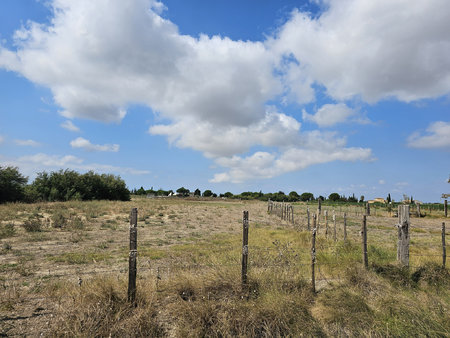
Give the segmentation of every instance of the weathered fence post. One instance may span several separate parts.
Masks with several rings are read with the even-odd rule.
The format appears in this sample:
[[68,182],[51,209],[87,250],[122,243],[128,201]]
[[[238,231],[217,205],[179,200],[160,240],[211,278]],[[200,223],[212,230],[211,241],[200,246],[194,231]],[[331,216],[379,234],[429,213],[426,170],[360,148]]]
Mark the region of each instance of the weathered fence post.
[[369,216],[370,214],[370,205],[367,201],[366,206],[366,215]]
[[291,207],[291,221],[293,225],[295,224],[294,217],[294,210],[292,204]]
[[446,219],[448,215],[448,206],[447,199],[445,199],[444,202],[444,213]]
[[363,259],[364,265],[366,269],[368,268],[368,264],[367,245],[367,216],[365,215],[363,215],[362,234],[362,243]]
[[136,299],[136,281],[137,269],[136,265],[137,257],[137,215],[138,213],[137,208],[132,208],[130,218],[130,240],[129,263],[129,272],[128,295],[128,301],[134,303]]
[[445,268],[446,262],[446,252],[445,235],[445,222],[443,222],[442,225],[442,241],[443,259],[443,268]]
[[308,206],[307,209],[307,230],[309,231],[311,229],[310,226],[310,211]]
[[[316,239],[316,229],[315,226],[312,232],[312,238],[311,257],[311,280],[312,292],[314,293],[316,292],[315,283],[315,271],[316,253],[316,249],[315,245]],[[314,221],[316,217],[315,215],[314,215],[313,216]]]
[[334,233],[334,242],[338,241],[337,240],[336,225],[336,216],[333,210],[333,217]]
[[324,211],[325,223],[325,229],[326,227],[325,234],[327,239],[328,235],[328,210],[326,210]]
[[344,232],[344,240],[346,243],[347,239],[347,221],[346,212],[344,212],[344,230],[343,228]]
[[398,229],[398,233],[397,256],[397,260],[401,262],[401,264],[405,266],[409,266],[409,239],[410,241],[409,230],[410,222],[409,217],[410,205],[400,205],[398,210],[398,214],[399,222],[397,225]]
[[320,198],[318,200],[318,215],[322,214],[321,213],[321,203],[322,205],[321,201],[322,202]]
[[416,201],[415,205],[416,203],[417,213],[417,217],[419,217],[420,219],[421,216],[420,203],[419,203]]
[[242,285],[246,285],[247,283],[247,278],[248,256],[248,234],[249,226],[248,215],[248,211],[243,211],[243,237],[242,258],[242,272],[241,270]]

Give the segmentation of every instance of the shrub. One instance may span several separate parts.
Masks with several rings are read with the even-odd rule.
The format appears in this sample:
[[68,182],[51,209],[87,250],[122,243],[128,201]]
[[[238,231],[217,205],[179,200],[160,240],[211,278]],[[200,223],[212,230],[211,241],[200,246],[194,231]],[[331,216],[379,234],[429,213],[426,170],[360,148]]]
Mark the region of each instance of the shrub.
[[38,232],[42,231],[42,222],[40,216],[37,214],[33,214],[25,221],[23,225],[24,229],[28,232]]

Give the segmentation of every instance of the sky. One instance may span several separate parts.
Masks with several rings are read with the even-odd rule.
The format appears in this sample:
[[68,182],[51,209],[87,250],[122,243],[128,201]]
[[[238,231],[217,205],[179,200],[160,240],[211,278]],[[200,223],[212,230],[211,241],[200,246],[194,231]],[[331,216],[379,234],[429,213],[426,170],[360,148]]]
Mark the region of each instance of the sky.
[[389,192],[397,202],[405,194],[423,202],[440,202],[442,193],[450,193],[450,50],[450,2],[446,0],[293,0],[214,0],[168,1],[144,0],[0,0],[0,166],[15,166],[32,181],[38,172],[66,169],[121,175],[129,188],[177,189],[182,186],[192,190],[211,190],[217,193],[252,191],[275,192],[306,192],[326,196],[334,192],[347,196],[386,197]]

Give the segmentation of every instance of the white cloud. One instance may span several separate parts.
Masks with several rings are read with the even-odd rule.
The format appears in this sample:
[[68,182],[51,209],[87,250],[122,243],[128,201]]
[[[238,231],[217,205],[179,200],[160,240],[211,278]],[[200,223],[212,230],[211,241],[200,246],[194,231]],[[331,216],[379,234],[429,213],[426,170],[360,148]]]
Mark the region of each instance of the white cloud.
[[408,139],[408,146],[415,148],[450,148],[450,122],[438,121],[430,124],[426,131],[429,134],[422,135],[418,132],[413,133]]
[[[86,118],[107,122],[121,122],[130,104],[145,104],[169,123],[149,128],[151,134],[165,136],[178,147],[198,150],[230,171],[217,175],[214,180],[242,181],[247,177],[270,177],[316,164],[336,160],[366,160],[371,158],[371,149],[348,147],[339,139],[332,139],[338,143],[331,147],[327,138],[322,135],[317,140],[326,147],[319,149],[307,141],[313,135],[300,132],[301,124],[294,118],[267,106],[273,99],[304,104],[315,100],[315,87],[324,88],[330,97],[340,103],[322,106],[315,114],[304,113],[304,119],[325,127],[348,121],[362,123],[368,121],[343,103],[350,99],[371,102],[391,97],[406,101],[437,97],[450,93],[450,21],[448,17],[450,2],[443,0],[416,1],[398,0],[363,1],[354,0],[326,1],[327,7],[321,15],[315,18],[298,11],[278,30],[275,36],[262,42],[234,41],[226,37],[200,35],[198,38],[180,34],[175,24],[161,17],[165,5],[153,0],[129,0],[93,1],[52,0],[54,15],[49,24],[29,23],[15,34],[15,51],[0,46],[0,67],[19,73],[31,81],[50,88],[55,103],[62,108],[62,115],[68,118]],[[73,147],[99,151],[118,151],[119,145],[97,145],[79,137],[71,142]],[[254,174],[246,176],[241,169],[243,159],[254,162]],[[62,127],[74,131],[78,128],[66,120]]]
[[176,123],[171,125],[158,125],[150,127],[149,132],[154,135],[163,135],[167,136],[170,142],[181,148],[191,148],[203,152],[205,156],[212,158],[227,156],[246,152],[255,144],[266,146],[286,147],[296,143],[299,139],[299,132],[301,124],[292,117],[276,112],[273,108],[268,107],[265,117],[256,123],[245,126],[222,126],[207,122],[190,119],[183,119]]
[[381,179],[377,182],[381,185],[384,185],[386,183],[384,179]]
[[1,134],[0,136],[0,143],[1,145],[4,141],[4,138]]
[[71,141],[70,144],[73,148],[81,148],[87,151],[94,151],[113,152],[118,152],[120,147],[118,144],[109,144],[101,145],[93,144],[88,140],[81,137],[79,137],[74,140]]
[[15,139],[14,142],[17,145],[22,146],[26,146],[37,147],[41,145],[39,142],[35,141],[30,139],[26,140]]
[[369,161],[373,160],[372,154],[371,150],[367,148],[345,147],[346,142],[344,138],[336,138],[334,133],[329,133],[323,134],[316,131],[304,134],[302,142],[299,146],[290,148],[280,154],[264,152],[257,152],[250,156],[244,157],[234,156],[231,158],[221,158],[217,159],[217,163],[224,167],[229,168],[229,172],[217,173],[211,181],[215,183],[222,182],[228,182],[239,183],[244,181],[253,179],[270,178],[286,173],[303,169],[312,165],[326,163],[339,160],[342,161]]
[[320,127],[329,127],[339,123],[345,122],[351,117],[355,116],[357,113],[357,111],[348,107],[347,105],[342,103],[336,104],[326,104],[319,108],[314,115],[309,114],[303,109],[302,116],[303,120],[308,121],[314,122]]
[[73,124],[73,122],[69,120],[67,120],[62,123],[59,125],[65,129],[70,130],[68,131],[78,132],[80,131],[79,127]]
[[47,170],[51,171],[56,170],[69,168],[75,170],[87,171],[92,170],[96,172],[138,175],[149,174],[150,172],[146,170],[140,170],[128,167],[121,167],[104,164],[94,163],[84,163],[84,159],[71,155],[65,155],[61,156],[57,155],[50,155],[43,153],[33,154],[35,155],[24,156],[8,161],[2,160],[8,165],[18,166],[24,174],[32,176],[37,172]]
[[432,98],[448,94],[450,87],[450,21],[448,17],[450,10],[450,2],[446,0],[413,1],[405,0],[387,0],[369,1],[351,0],[341,1],[326,1],[327,9],[317,18],[313,18],[307,13],[294,11],[289,21],[280,28],[275,38],[268,42],[269,48],[277,53],[296,59],[295,65],[300,68],[312,79],[326,88],[328,94],[340,101],[360,96],[365,101],[374,102],[386,98],[393,97],[406,102],[427,98]]

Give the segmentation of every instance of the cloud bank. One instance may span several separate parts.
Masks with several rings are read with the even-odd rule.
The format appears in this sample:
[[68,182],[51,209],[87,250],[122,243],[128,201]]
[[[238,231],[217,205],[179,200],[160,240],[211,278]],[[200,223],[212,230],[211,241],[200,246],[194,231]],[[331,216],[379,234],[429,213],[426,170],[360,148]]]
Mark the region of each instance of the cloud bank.
[[[450,84],[450,19],[450,1],[432,0],[412,3],[405,0],[360,1],[354,0],[325,1],[327,7],[317,18],[296,10],[271,38],[261,41],[235,41],[226,37],[202,35],[195,37],[180,34],[176,25],[163,17],[164,4],[153,0],[131,0],[91,1],[52,0],[53,16],[49,25],[30,22],[16,32],[14,38],[16,49],[12,50],[0,46],[0,67],[19,73],[31,81],[50,88],[62,115],[70,119],[84,118],[107,122],[120,122],[127,113],[127,107],[132,104],[144,104],[169,123],[150,126],[149,134],[164,136],[177,147],[196,149],[228,171],[216,174],[213,182],[239,182],[254,178],[268,178],[316,164],[339,160],[346,161],[372,160],[371,150],[367,148],[347,147],[345,139],[333,133],[303,132],[301,122],[281,111],[283,104],[294,102],[300,105],[316,101],[316,85],[322,86],[334,103],[322,106],[313,114],[303,113],[303,120],[328,128],[342,122],[357,121],[360,113],[344,104],[349,99],[372,103],[389,97],[407,102],[449,94]],[[71,142],[72,146],[94,151],[118,151],[118,145],[94,145],[82,137]],[[72,132],[79,130],[69,119],[61,125]],[[253,163],[251,171],[243,172],[248,163]]]

